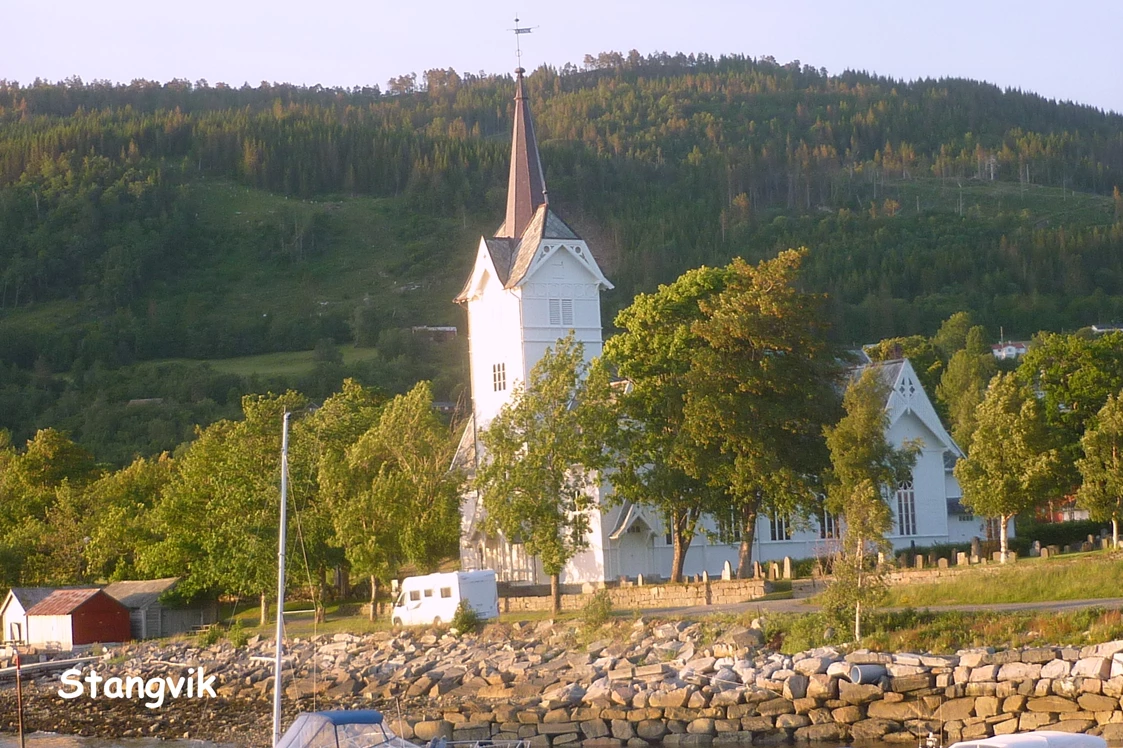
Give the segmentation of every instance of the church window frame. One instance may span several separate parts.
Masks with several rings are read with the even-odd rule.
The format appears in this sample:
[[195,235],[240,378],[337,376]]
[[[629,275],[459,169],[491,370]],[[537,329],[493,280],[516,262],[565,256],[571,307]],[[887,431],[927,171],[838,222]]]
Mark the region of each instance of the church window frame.
[[898,536],[907,537],[918,535],[917,526],[917,521],[915,491],[914,481],[910,478],[899,484],[896,491]]
[[780,514],[772,514],[769,518],[770,542],[785,542],[792,540],[792,530],[787,516]]
[[739,513],[731,509],[727,514],[718,518],[718,542],[721,544],[731,545],[738,544],[742,541],[742,530]]
[[498,392],[506,391],[507,387],[507,383],[505,363],[497,363],[492,365],[493,383],[493,391]]

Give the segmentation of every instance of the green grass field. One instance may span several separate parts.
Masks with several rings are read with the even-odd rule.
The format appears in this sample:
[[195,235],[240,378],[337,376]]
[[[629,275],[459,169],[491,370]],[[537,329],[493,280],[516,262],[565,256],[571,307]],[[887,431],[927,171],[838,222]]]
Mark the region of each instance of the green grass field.
[[[221,359],[196,360],[192,359],[167,359],[154,363],[206,364],[218,372],[241,376],[284,377],[301,376],[312,372],[316,365],[314,351],[294,351]],[[371,360],[379,355],[375,348],[358,348],[352,345],[341,345],[339,349],[345,365]]]
[[1098,552],[1045,560],[1025,559],[1001,569],[978,570],[940,583],[903,585],[891,588],[886,605],[920,607],[936,605],[1038,602],[1057,600],[1102,599],[1123,597],[1123,555]]

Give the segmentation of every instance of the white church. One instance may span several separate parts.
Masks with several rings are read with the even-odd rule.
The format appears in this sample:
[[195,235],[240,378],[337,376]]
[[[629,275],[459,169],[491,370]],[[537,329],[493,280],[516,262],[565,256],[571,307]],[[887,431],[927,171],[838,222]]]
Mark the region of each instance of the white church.
[[[461,440],[458,461],[470,469],[478,457],[477,438],[548,348],[572,330],[590,360],[602,352],[601,291],[612,288],[586,243],[550,207],[521,69],[516,70],[515,110],[506,216],[494,237],[482,237],[471,274],[456,300],[467,308],[472,402],[472,416]],[[910,362],[903,360],[876,364],[888,386],[889,440],[899,446],[911,440],[923,445],[909,480],[889,500],[896,519],[889,538],[897,550],[940,543],[962,543],[987,536],[986,522],[961,506],[959,486],[951,470],[962,453],[942,425]],[[588,549],[571,560],[562,576],[562,583],[596,583],[623,577],[668,578],[674,548],[661,516],[626,500],[591,512]],[[526,555],[520,545],[483,533],[482,504],[471,490],[461,500],[461,569],[494,569],[504,582],[541,584],[549,581],[536,560]],[[796,559],[830,554],[838,533],[837,522],[827,514],[817,518],[761,517],[755,534],[753,558],[762,562],[789,557]],[[725,561],[737,565],[741,536],[720,529],[719,523],[709,516],[703,520],[685,559],[684,574],[720,574]],[[613,490],[606,480],[594,498],[600,500]]]

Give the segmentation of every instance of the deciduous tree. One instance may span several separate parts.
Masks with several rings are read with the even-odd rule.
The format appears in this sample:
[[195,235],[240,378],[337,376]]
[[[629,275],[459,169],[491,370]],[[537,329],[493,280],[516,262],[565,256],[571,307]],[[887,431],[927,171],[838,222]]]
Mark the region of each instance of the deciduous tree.
[[591,491],[600,479],[598,471],[605,463],[605,451],[594,436],[586,435],[582,424],[587,418],[600,419],[601,414],[590,414],[583,397],[586,390],[603,391],[602,384],[584,382],[588,368],[584,361],[583,349],[571,333],[547,351],[531,371],[527,383],[517,385],[510,400],[480,435],[484,451],[475,486],[480,491],[489,531],[502,533],[511,543],[522,543],[528,555],[539,558],[544,572],[550,576],[554,611],[560,611],[560,574],[571,557],[588,547],[589,511],[594,505]]
[[985,341],[983,327],[977,326],[968,331],[963,348],[953,353],[936,390],[936,396],[946,407],[953,437],[959,445],[969,445],[976,426],[976,411],[990,380],[998,370],[993,355]]
[[877,551],[886,549],[885,533],[892,528],[893,514],[886,499],[910,473],[918,451],[914,444],[899,449],[890,444],[885,435],[890,420],[886,407],[890,386],[881,378],[881,367],[875,365],[868,368],[848,385],[843,401],[845,416],[834,426],[823,429],[832,462],[827,477],[827,509],[841,517],[844,527],[841,546],[834,560],[834,578],[828,590],[826,608],[840,618],[853,618],[855,642],[860,640],[862,612],[880,598],[884,588],[877,563]]
[[1081,439],[1083,457],[1076,463],[1082,477],[1082,483],[1076,494],[1078,504],[1087,509],[1095,521],[1112,521],[1113,547],[1120,548],[1119,524],[1123,514],[1123,393],[1117,396],[1109,396],[1107,401]]
[[654,294],[641,294],[616,317],[616,325],[624,331],[606,341],[604,357],[628,383],[627,388],[620,388],[615,402],[619,410],[619,426],[612,441],[616,457],[609,478],[614,488],[613,499],[625,498],[659,512],[672,535],[673,549],[670,581],[681,581],[684,560],[703,513],[718,511],[725,490],[689,473],[686,465],[702,462],[691,453],[704,449],[683,429],[687,379],[694,353],[702,343],[692,326],[703,318],[700,301],[714,297],[724,286],[727,269],[701,268],[687,272],[670,285],[661,286]]
[[956,464],[955,475],[962,487],[963,503],[980,516],[997,518],[1000,522],[1001,561],[1006,563],[1008,550],[1007,524],[1015,515],[1040,503],[1057,484],[1058,452],[1052,446],[1039,401],[1027,387],[1018,381],[1013,373],[996,375],[990,382],[984,399],[977,409],[977,427],[972,438],[967,457]]
[[834,421],[839,401],[834,387],[838,376],[837,360],[828,345],[819,296],[802,291],[797,283],[800,264],[807,250],[789,250],[754,267],[737,258],[728,267],[725,287],[716,296],[700,303],[704,318],[691,327],[701,343],[694,352],[686,382],[683,429],[703,449],[694,451],[686,471],[695,478],[727,490],[740,519],[742,536],[737,575],[749,575],[755,526],[762,509],[770,513],[793,515],[817,503],[812,479],[826,466],[827,454],[822,438],[823,426]]

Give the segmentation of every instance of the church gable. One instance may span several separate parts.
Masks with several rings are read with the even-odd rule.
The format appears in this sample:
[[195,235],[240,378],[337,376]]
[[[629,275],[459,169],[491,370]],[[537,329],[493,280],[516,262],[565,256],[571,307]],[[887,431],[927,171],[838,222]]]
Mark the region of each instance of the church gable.
[[912,414],[935,439],[934,447],[939,446],[961,456],[961,451],[943,425],[911,364],[906,358],[895,363],[894,369],[896,376],[892,379],[890,395],[886,406],[889,413],[891,427],[906,414]]
[[461,291],[454,300],[458,303],[478,298],[482,295],[485,289],[494,278],[499,284],[503,284],[509,272],[510,264],[510,252],[508,240],[498,239],[481,239],[476,261],[469,277]]

